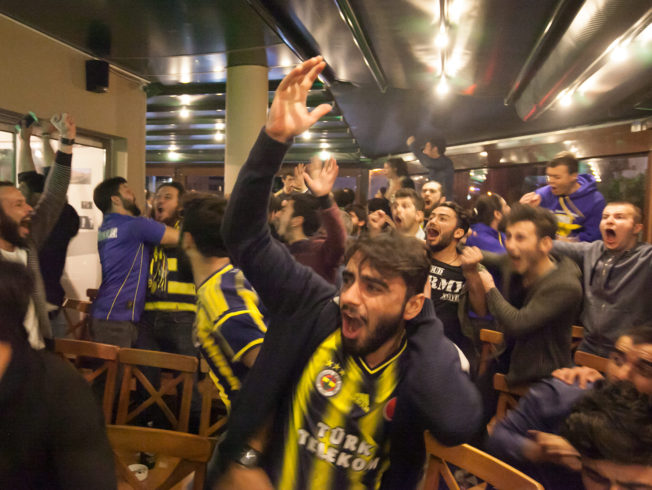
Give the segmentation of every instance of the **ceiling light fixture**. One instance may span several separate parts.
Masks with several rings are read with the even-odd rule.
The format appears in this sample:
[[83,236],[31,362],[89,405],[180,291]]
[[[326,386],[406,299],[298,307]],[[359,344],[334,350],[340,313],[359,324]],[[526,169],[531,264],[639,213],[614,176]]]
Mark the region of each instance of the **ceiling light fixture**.
[[181,157],[177,152],[173,151],[169,151],[167,154],[167,156],[168,160],[173,161],[178,161]]
[[190,104],[191,100],[191,99],[190,95],[186,94],[182,94],[184,95],[180,95],[179,99],[182,105],[186,105]]
[[310,140],[312,136],[310,132],[308,131],[306,131],[301,135],[302,139],[306,140]]
[[221,132],[216,132],[214,136],[214,139],[219,142],[223,141],[224,139],[224,134]]
[[184,119],[187,119],[190,115],[190,111],[186,108],[188,107],[183,107],[179,112],[179,116]]
[[483,151],[478,154],[482,157],[487,157],[488,155],[487,151]]
[[224,130],[225,128],[225,123],[220,121],[215,124],[215,129],[220,130]]
[[444,75],[440,79],[439,83],[437,84],[436,91],[438,95],[442,96],[446,95],[449,91],[449,86]]
[[611,52],[610,57],[611,60],[618,63],[622,62],[628,59],[629,55],[629,53],[626,47],[621,45],[622,46],[618,46]]
[[440,30],[435,39],[435,44],[438,48],[443,49],[444,49],[448,46],[449,38],[445,28],[443,24],[442,24],[440,28]]
[[319,158],[323,161],[324,161],[328,160],[331,156],[331,153],[327,151],[321,151],[319,154]]

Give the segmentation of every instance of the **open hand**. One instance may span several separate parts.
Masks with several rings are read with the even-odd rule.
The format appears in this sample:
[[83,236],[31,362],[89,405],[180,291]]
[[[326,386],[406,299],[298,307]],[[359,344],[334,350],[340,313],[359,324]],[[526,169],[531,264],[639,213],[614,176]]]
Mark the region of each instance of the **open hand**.
[[306,191],[306,186],[304,177],[305,175],[305,164],[299,164],[295,166],[293,171],[294,175],[294,182],[293,187],[295,191],[302,193]]
[[584,366],[578,366],[570,368],[561,368],[552,372],[552,377],[556,378],[571,386],[577,382],[579,387],[583,389],[587,387],[587,383],[596,381],[603,378],[602,374],[596,370],[592,368]]
[[309,112],[306,105],[308,93],[318,75],[322,72],[326,65],[321,56],[317,56],[303,62],[284,77],[277,89],[269,111],[265,129],[266,133],[273,139],[282,143],[286,143],[294,137],[302,133],[330,111],[332,107],[328,104],[321,104]]
[[367,222],[368,226],[369,236],[376,236],[382,232],[386,224],[392,227],[395,227],[393,220],[384,211],[379,209],[369,214]]
[[338,174],[339,170],[336,160],[331,156],[320,169],[313,169],[312,167],[315,163],[311,163],[311,168],[304,175],[305,182],[311,191],[315,196],[320,197],[329,194],[331,191]]

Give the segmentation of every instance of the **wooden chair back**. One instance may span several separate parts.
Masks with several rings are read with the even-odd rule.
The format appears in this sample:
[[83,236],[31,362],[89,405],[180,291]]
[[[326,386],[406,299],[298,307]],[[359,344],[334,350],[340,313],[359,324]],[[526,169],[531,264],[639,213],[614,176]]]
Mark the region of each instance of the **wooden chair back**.
[[493,385],[495,390],[499,392],[497,408],[494,422],[501,420],[509,410],[513,409],[517,406],[519,398],[525,395],[529,390],[529,386],[525,385],[511,386],[507,383],[505,375],[500,373],[495,373],[493,380]]
[[66,336],[72,335],[75,339],[82,340],[86,340],[90,338],[88,328],[89,327],[91,302],[68,298],[64,298],[63,306],[63,312],[67,325]]
[[573,325],[571,335],[571,352],[575,352],[581,343],[584,337],[584,328],[579,325]]
[[[102,399],[102,408],[106,422],[110,424],[115,396],[116,381],[118,366],[118,359],[119,347],[111,345],[79,340],[56,338],[55,343],[55,352],[75,366],[89,383],[93,384],[103,377],[104,381],[104,387]],[[89,359],[89,363],[82,362]]]
[[[157,405],[175,431],[188,432],[191,401],[194,378],[199,363],[195,357],[141,349],[121,348],[119,354],[119,361],[124,369],[119,398],[116,424],[127,424],[150,406]],[[171,372],[171,376],[161,378],[160,387],[154,387],[140,368],[147,366],[162,369]],[[132,385],[140,383],[150,397],[138,404],[134,403],[130,411]],[[167,395],[176,395],[179,384],[182,389],[181,397],[177,396],[178,411],[171,408],[163,397]]]
[[438,490],[441,477],[450,490],[461,490],[451,471],[449,464],[462,468],[498,490],[544,490],[543,486],[523,473],[490,455],[467,444],[450,447],[441,444],[427,431],[425,437],[426,450],[429,458],[425,481],[424,490]]
[[[199,490],[203,488],[206,475],[206,465],[210,458],[216,442],[205,437],[180,432],[140,427],[120,425],[108,425],[107,434],[114,453],[117,476],[124,480],[133,488],[138,490],[153,489],[170,489],[194,473],[193,489]],[[147,478],[140,482],[128,468],[129,465],[138,462],[137,454],[141,452],[151,453],[155,455],[155,467],[149,470]]]
[[480,340],[482,344],[480,359],[478,367],[478,376],[483,375],[489,368],[491,360],[497,356],[499,347],[503,344],[504,336],[502,332],[488,329],[481,329],[479,335]]
[[226,423],[228,419],[227,410],[219,396],[219,392],[209,373],[210,369],[205,359],[201,357],[200,364],[200,371],[204,377],[198,382],[198,389],[202,398],[202,404],[200,418],[199,435],[208,437],[217,435]]
[[585,352],[579,350],[575,352],[574,359],[575,363],[579,366],[584,366],[592,368],[602,373],[606,373],[607,366],[609,359]]

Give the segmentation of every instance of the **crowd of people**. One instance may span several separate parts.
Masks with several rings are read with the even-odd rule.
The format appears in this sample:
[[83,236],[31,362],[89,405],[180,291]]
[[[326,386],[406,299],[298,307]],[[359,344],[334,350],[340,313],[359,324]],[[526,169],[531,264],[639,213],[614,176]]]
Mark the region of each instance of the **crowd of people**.
[[[208,467],[207,488],[415,488],[423,476],[425,429],[446,446],[471,442],[552,488],[652,488],[652,304],[643,299],[652,286],[652,246],[639,240],[643,225],[642,211],[629,202],[605,202],[592,177],[578,173],[578,161],[569,153],[557,155],[546,167],[549,184],[511,204],[493,192],[479,198],[471,211],[454,202],[452,165],[443,138],[407,139],[407,146],[429,172],[429,180],[417,191],[402,159],[389,159],[385,166],[388,185],[384,196],[357,203],[352,189],[334,189],[339,169],[334,159],[313,161],[281,175],[283,187],[273,194],[274,184],[291,141],[331,110],[325,103],[308,112],[306,94],[325,65],[319,56],[297,66],[278,86],[266,123],[239,174],[230,199],[187,191],[178,182],[165,182],[156,189],[149,216],[143,217],[125,178],[108,178],[95,188],[93,198],[104,217],[97,236],[103,279],[92,305],[89,335],[95,342],[204,357],[228,415],[227,428]],[[66,203],[76,126],[69,114],[54,116],[43,134],[60,133],[59,152],[49,151],[52,170],[43,177],[34,167],[29,146],[30,128],[21,126],[20,191],[12,182],[0,182],[0,435],[11,442],[0,447],[0,488],[17,488],[76,487],[81,480],[98,482],[92,488],[115,488],[111,453],[100,412],[87,386],[50,353],[53,338],[66,335],[60,316],[62,290],[59,282],[69,240],[76,234],[80,221]],[[491,379],[495,372],[504,373],[510,387],[530,387],[517,408],[486,431],[497,405]],[[608,358],[606,373],[572,365],[571,328],[579,323],[584,329],[581,351]],[[483,358],[479,331],[484,328],[501,331],[505,339],[494,358]],[[190,419],[198,423],[200,400],[194,392]],[[145,374],[152,379],[161,374],[152,369]]]

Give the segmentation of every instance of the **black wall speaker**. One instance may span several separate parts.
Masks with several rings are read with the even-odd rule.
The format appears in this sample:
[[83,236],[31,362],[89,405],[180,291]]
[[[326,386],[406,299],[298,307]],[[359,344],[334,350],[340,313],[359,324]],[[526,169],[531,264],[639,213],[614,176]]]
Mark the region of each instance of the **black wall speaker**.
[[86,90],[99,93],[103,93],[108,91],[109,79],[109,66],[108,62],[101,60],[86,60]]

